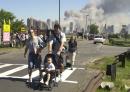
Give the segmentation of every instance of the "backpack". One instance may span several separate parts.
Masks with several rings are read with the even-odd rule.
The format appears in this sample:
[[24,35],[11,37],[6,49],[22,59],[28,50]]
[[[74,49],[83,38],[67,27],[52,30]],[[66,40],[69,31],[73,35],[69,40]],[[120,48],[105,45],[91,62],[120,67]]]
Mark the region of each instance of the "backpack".
[[54,36],[53,41],[54,41],[52,47],[53,51],[58,51],[59,48],[61,44],[61,34],[58,38],[55,34],[52,35]]

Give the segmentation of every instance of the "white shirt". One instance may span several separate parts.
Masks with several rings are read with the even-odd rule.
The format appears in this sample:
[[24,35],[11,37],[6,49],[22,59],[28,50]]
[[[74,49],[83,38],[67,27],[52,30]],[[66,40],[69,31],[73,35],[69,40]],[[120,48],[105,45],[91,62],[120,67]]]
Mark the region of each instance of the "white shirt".
[[[62,43],[66,42],[66,37],[65,33],[61,32],[60,33],[61,38],[61,42],[64,42]],[[48,43],[53,44],[53,40],[52,40]]]
[[55,67],[53,63],[49,63],[51,64],[48,64],[47,69],[49,71],[55,70]]

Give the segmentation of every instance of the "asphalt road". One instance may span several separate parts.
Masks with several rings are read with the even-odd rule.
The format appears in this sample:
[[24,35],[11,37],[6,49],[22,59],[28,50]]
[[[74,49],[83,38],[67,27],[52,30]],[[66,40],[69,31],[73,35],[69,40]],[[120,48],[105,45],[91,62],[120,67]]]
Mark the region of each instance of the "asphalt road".
[[[121,47],[117,47],[107,46],[100,44],[93,44],[92,41],[88,41],[84,40],[82,41],[78,41],[78,53],[76,59],[74,70],[67,69],[63,72],[61,81],[59,81],[59,86],[53,88],[52,92],[81,92],[82,90],[91,78],[91,77],[95,75],[98,71],[97,71],[90,69],[85,69],[85,66],[88,62],[93,60],[93,59],[102,57],[107,56],[111,56],[119,54],[127,50],[128,48]],[[27,87],[25,82],[27,78],[27,58],[25,58],[23,57],[24,49],[15,49],[14,51],[5,53],[2,55],[0,55],[0,92],[42,92],[37,89],[33,88],[35,87],[29,88]],[[34,70],[33,75],[35,77],[39,76],[38,75],[38,71],[36,70]],[[43,54],[42,56],[44,57],[47,51],[45,50],[43,50]],[[45,88],[43,91],[44,92],[48,92]],[[4,52],[6,52],[5,50]],[[58,78],[57,80],[59,80]]]

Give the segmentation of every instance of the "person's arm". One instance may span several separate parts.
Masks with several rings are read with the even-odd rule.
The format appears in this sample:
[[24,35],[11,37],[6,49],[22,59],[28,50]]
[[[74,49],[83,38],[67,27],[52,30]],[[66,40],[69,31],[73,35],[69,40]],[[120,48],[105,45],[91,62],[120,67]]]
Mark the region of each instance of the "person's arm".
[[28,50],[28,46],[26,46],[25,48],[24,55],[25,59],[26,57],[26,55]]
[[53,40],[51,40],[50,42],[49,40],[48,47],[48,53],[52,53],[52,48]]
[[59,47],[58,54],[60,54],[60,52],[61,52],[66,41],[66,37],[64,33],[62,35],[60,49]]

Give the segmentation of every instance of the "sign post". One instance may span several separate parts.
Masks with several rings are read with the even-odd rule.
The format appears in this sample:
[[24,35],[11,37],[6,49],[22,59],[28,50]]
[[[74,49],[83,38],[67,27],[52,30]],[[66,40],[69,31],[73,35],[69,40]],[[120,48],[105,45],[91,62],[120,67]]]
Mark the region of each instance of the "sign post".
[[2,34],[1,29],[0,27],[0,46],[2,42],[1,41],[2,37],[1,32]]
[[5,21],[4,19],[3,30],[3,43],[6,43],[4,44],[8,43],[9,45],[10,39],[10,20],[8,21],[8,25]]

